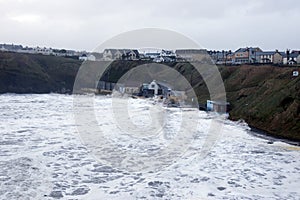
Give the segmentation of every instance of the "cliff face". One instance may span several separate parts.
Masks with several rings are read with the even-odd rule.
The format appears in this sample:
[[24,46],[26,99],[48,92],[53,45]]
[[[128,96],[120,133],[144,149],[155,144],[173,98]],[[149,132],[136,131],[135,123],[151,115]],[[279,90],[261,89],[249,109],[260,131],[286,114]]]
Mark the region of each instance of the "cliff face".
[[227,94],[227,100],[231,103],[232,109],[230,112],[230,118],[234,120],[243,119],[250,125],[268,132],[273,135],[279,136],[296,140],[300,140],[300,77],[292,77],[292,71],[300,69],[290,67],[282,68],[270,66],[240,66],[238,67],[221,67],[220,70],[224,81]]
[[[292,72],[300,68],[287,67],[283,68],[270,66],[225,66],[219,68],[226,89],[227,101],[231,103],[230,119],[235,120],[244,119],[249,125],[265,131],[273,135],[296,140],[300,140],[300,77],[292,77]],[[71,92],[76,74],[82,62],[72,59],[59,57],[38,55],[7,53],[0,52],[0,93],[12,92],[13,93],[26,93]],[[201,76],[195,70],[192,66],[186,63],[172,63],[168,65],[175,69],[185,76],[194,88],[200,103],[205,104],[207,99],[210,99],[206,85]],[[120,61],[112,63],[109,73],[110,81],[115,82],[125,73],[131,69],[147,62]],[[150,77],[148,81],[154,77]]]
[[8,92],[15,93],[40,93],[59,92],[57,93],[66,92],[71,92],[73,87],[74,79],[81,63],[79,61],[72,59],[59,57],[27,54],[0,52],[0,93],[4,93]]

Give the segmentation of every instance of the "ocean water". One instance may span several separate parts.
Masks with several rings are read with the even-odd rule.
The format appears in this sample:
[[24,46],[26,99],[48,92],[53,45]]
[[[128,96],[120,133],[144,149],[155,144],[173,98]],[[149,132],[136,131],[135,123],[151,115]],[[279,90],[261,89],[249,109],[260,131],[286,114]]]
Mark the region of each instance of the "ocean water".
[[[222,116],[186,108],[165,108],[156,102],[148,100],[116,98],[105,96],[91,96],[94,104],[84,105],[79,109],[74,108],[74,95],[46,94],[42,95],[30,94],[23,95],[5,94],[0,97],[0,199],[189,199],[300,199],[300,148],[278,141],[269,141],[272,139],[256,137],[245,123],[229,121]],[[92,111],[94,115],[90,116],[84,111]]]

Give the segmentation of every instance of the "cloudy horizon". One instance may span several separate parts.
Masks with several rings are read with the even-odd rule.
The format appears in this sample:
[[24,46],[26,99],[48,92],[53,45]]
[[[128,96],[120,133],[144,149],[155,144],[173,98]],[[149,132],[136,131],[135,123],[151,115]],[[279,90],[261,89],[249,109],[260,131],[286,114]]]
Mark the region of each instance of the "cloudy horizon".
[[257,46],[265,50],[271,50],[300,49],[300,43],[298,38],[299,28],[296,20],[300,15],[300,3],[296,0],[287,0],[283,2],[276,0],[255,0],[241,1],[237,0],[209,1],[174,1],[168,0],[162,1],[140,1],[134,0],[129,2],[120,0],[106,1],[89,0],[85,1],[75,1],[67,0],[63,1],[53,0],[38,1],[34,0],[14,0],[8,1],[0,0],[1,23],[0,43],[12,43],[27,46],[37,46],[91,51],[100,44],[114,36],[129,31],[144,28],[161,28],[171,30],[182,34],[192,39],[205,48],[218,50],[225,49],[235,50],[240,47]]

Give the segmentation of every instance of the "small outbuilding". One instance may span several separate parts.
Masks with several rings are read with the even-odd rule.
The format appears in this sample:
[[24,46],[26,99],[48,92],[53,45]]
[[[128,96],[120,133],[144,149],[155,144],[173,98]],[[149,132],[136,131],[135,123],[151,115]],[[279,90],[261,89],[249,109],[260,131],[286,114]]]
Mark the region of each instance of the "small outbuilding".
[[229,108],[229,104],[230,105],[228,102],[218,101],[207,100],[207,106],[206,104],[207,111],[209,111],[221,113],[227,113]]

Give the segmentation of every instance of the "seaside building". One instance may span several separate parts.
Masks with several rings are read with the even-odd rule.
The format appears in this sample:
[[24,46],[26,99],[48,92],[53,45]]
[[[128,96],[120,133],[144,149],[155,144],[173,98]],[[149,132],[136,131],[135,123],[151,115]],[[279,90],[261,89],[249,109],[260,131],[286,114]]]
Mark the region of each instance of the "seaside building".
[[206,107],[207,111],[222,113],[227,113],[229,108],[229,105],[231,105],[227,102],[217,101],[207,100],[207,104]]
[[233,59],[234,64],[244,64],[257,63],[256,57],[257,59],[257,53],[263,51],[258,47],[247,47],[245,48],[240,48],[234,52]]
[[283,52],[279,52],[278,50],[274,51],[269,51],[257,52],[256,55],[256,59],[257,63],[261,63],[278,64],[283,64],[283,58],[287,55]]

